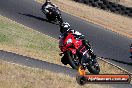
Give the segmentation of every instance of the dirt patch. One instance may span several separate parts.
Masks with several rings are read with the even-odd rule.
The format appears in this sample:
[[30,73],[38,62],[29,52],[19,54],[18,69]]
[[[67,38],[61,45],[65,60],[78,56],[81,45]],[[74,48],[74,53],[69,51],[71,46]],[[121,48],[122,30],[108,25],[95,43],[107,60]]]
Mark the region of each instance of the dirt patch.
[[90,84],[83,86],[79,86],[77,83],[75,78],[72,78],[67,75],[66,75],[59,73],[55,73],[45,70],[34,68],[30,68],[17,65],[5,62],[0,60],[0,87],[3,88],[112,88],[111,86],[107,85],[108,86],[104,85],[94,84]]

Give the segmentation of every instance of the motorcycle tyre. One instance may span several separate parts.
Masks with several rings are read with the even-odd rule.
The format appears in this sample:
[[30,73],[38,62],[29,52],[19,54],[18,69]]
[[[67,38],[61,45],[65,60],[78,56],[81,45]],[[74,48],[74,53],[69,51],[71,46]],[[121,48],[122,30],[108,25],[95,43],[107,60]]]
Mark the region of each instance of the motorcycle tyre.
[[[100,70],[100,66],[98,65],[96,69],[93,65],[89,65],[91,66],[87,66],[88,71],[93,74],[99,74]],[[98,64],[97,60],[96,63]]]
[[79,65],[78,67],[74,62],[73,59],[70,54],[71,54],[71,51],[67,51],[66,54],[67,52],[67,56],[69,59],[69,65],[74,69],[78,70],[78,69]]

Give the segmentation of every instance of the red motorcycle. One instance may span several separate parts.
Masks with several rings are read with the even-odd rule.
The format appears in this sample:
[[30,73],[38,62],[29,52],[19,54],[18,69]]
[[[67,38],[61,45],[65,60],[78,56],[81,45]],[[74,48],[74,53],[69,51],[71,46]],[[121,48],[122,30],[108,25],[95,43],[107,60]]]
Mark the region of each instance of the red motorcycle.
[[93,64],[93,58],[92,60],[91,55],[90,56],[89,52],[83,44],[82,40],[78,38],[77,38],[71,33],[69,33],[66,37],[62,36],[64,35],[60,36],[59,40],[60,39],[59,43],[59,47],[62,53],[59,55],[63,55],[62,60],[61,58],[61,62],[65,65],[69,64],[73,69],[78,69],[80,65],[81,66],[82,66],[82,62],[85,62],[83,61],[84,59],[87,64],[85,68],[87,68],[87,70],[91,73],[95,74],[99,74],[100,70],[100,67],[99,66],[96,59],[95,58],[94,60],[96,60],[96,65],[94,62]]

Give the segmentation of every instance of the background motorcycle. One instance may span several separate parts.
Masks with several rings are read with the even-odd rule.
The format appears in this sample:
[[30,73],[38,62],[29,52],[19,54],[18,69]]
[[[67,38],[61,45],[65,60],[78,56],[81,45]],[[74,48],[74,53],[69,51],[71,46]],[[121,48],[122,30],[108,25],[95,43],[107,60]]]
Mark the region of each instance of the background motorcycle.
[[57,22],[58,20],[59,24],[63,23],[62,17],[61,16],[61,12],[58,8],[54,7],[50,7],[46,9],[50,12],[46,13],[45,14],[45,9],[44,4],[41,8],[42,12],[47,16],[45,17],[49,20],[47,21],[52,21]]
[[[69,33],[66,37],[62,36],[64,35],[60,36],[59,47],[62,52],[60,55],[64,54],[62,55],[64,55],[61,60],[61,62],[65,65],[69,64],[73,69],[78,69],[79,66],[83,64],[81,63],[85,63],[83,62],[87,63],[86,67],[89,72],[95,74],[99,74],[100,70],[100,68],[97,62],[98,61],[95,61],[97,59],[94,59],[94,62],[93,61],[93,60],[90,55],[87,49],[83,44],[81,39],[78,39],[74,37],[75,36],[71,34],[73,33]],[[93,63],[96,62],[96,63],[97,64]]]

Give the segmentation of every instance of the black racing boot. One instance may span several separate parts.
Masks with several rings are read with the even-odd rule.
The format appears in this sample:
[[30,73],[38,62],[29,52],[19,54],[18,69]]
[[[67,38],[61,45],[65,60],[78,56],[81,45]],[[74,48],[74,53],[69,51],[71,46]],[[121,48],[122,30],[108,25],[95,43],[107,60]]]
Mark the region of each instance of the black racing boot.
[[83,41],[82,41],[84,45],[85,45],[87,49],[91,49],[91,45],[90,44],[87,40],[83,39]]
[[92,48],[91,50],[91,45],[90,44],[87,40],[83,40],[83,43],[86,47],[89,52],[90,56],[91,54],[91,58],[94,58],[92,59],[96,58],[96,55],[94,54]]
[[91,56],[93,63],[97,63],[96,56],[93,52],[92,48],[91,50],[91,45],[90,44],[87,40],[83,40],[83,43],[86,47],[88,51],[90,56]]

